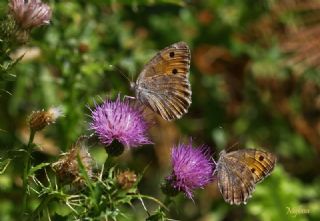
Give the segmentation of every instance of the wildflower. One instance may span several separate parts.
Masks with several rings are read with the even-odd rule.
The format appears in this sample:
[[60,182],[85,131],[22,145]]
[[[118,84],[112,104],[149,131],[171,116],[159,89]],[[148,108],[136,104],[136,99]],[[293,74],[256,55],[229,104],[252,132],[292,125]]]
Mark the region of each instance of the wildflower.
[[121,187],[121,188],[126,190],[131,188],[136,182],[137,180],[137,175],[133,172],[128,170],[126,171],[118,172],[117,177],[116,175],[117,182]]
[[92,121],[89,127],[98,135],[99,141],[108,146],[114,141],[121,143],[124,147],[136,147],[145,144],[150,144],[151,142],[147,135],[148,123],[143,119],[142,111],[137,108],[130,105],[128,101],[129,100],[121,101],[119,95],[116,101],[106,100],[101,106],[96,106],[94,110],[92,110]]
[[9,6],[11,14],[19,27],[24,30],[30,30],[33,28],[35,28],[40,26],[49,24],[51,19],[52,13],[52,11],[50,7],[46,4],[41,2],[41,0],[10,0]]
[[92,163],[93,165],[93,160],[85,144],[83,137],[80,137],[78,140],[68,152],[62,155],[60,159],[51,166],[59,178],[64,184],[71,183],[81,187],[84,183],[83,177],[81,177],[79,161],[80,160],[82,165],[88,176],[90,179],[93,175],[93,170]]
[[31,130],[34,131],[39,131],[43,129],[45,127],[50,124],[55,123],[56,119],[63,115],[63,111],[62,111],[61,107],[52,107],[47,111],[41,110],[43,111],[36,111],[31,114],[29,118],[29,125]]
[[192,143],[187,144],[181,144],[176,147],[172,149],[171,157],[172,163],[172,174],[166,178],[166,183],[163,187],[163,191],[167,194],[175,195],[179,192],[184,192],[188,198],[192,199],[192,195],[193,190],[198,188],[202,188],[206,185],[212,181],[212,176],[215,166],[214,162],[210,158],[208,147],[202,146],[196,148],[192,147]]

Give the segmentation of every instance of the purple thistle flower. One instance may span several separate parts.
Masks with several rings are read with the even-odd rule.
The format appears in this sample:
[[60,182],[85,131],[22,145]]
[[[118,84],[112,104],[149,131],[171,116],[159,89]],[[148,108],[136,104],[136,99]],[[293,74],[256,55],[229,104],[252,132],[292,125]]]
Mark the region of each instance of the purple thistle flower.
[[193,190],[198,188],[202,188],[206,185],[212,182],[213,174],[216,165],[212,160],[209,151],[208,147],[202,146],[196,148],[192,147],[191,141],[189,144],[180,144],[172,149],[171,157],[172,159],[172,174],[166,178],[166,180],[174,190],[184,192],[188,198],[192,199],[193,193],[192,195]]
[[147,135],[148,123],[143,119],[142,111],[137,108],[130,105],[128,101],[129,100],[121,101],[119,95],[116,101],[107,100],[101,105],[96,107],[92,112],[92,121],[90,127],[98,136],[100,141],[104,144],[109,145],[115,140],[121,143],[127,147],[136,147],[145,144],[152,144]]
[[41,0],[10,0],[9,6],[11,13],[13,16],[16,22],[22,29],[27,30],[44,25],[49,24],[52,15],[52,11],[50,7],[46,4],[41,2]]

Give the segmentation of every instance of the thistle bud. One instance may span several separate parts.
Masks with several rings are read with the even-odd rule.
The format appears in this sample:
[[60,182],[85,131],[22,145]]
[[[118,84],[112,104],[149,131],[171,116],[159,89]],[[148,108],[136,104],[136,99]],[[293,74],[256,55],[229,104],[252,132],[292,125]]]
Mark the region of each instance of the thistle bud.
[[52,167],[60,181],[66,184],[70,184],[71,183],[77,186],[81,186],[84,184],[84,180],[81,176],[79,161],[80,160],[89,178],[93,177],[93,160],[81,136],[79,139],[68,152],[63,154],[59,160],[52,165]]
[[46,126],[55,122],[57,118],[63,115],[63,111],[62,111],[61,107],[53,107],[46,111],[42,110],[40,111],[36,111],[31,114],[29,118],[29,125],[31,130],[34,131],[39,131],[46,127]]
[[116,177],[117,181],[121,188],[126,190],[131,188],[136,182],[137,181],[137,177],[135,173],[127,170],[128,171],[123,171],[118,173]]
[[14,18],[14,19],[16,23],[21,29],[26,30],[30,30],[37,27],[48,24],[50,23],[52,12],[51,8],[46,4],[41,2],[41,0],[10,0],[9,6],[10,10],[10,12]]

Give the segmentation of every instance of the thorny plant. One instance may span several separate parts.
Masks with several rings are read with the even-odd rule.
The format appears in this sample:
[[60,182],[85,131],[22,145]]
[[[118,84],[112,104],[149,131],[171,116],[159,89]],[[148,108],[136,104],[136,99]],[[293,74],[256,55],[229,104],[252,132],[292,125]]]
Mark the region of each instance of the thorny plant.
[[[113,158],[132,148],[153,143],[148,136],[148,130],[151,124],[144,118],[142,109],[125,99],[123,101],[119,94],[116,100],[106,100],[103,104],[95,106],[91,111],[91,118],[92,122],[88,127],[104,146],[108,155],[105,164],[102,168],[96,168],[94,161],[90,154],[86,143],[92,136],[82,136],[54,163],[42,163],[35,165],[32,156],[35,147],[34,140],[37,133],[55,122],[60,117],[64,115],[62,107],[53,107],[47,110],[35,111],[28,117],[29,129],[29,139],[27,143],[22,149],[24,161],[24,170],[22,176],[22,186],[23,192],[21,212],[21,220],[32,220],[45,218],[49,220],[57,214],[62,214],[67,217],[78,220],[116,220],[120,217],[127,217],[122,209],[129,206],[134,207],[136,201],[140,202],[146,213],[148,220],[165,220],[167,208],[171,201],[169,192],[174,191],[175,195],[180,192],[185,193],[191,200],[193,190],[202,187],[211,182],[214,165],[207,151],[193,149],[191,145],[187,147],[182,145],[178,149],[177,159],[173,158],[174,173],[167,180],[162,192],[169,193],[164,203],[153,197],[139,193],[138,186],[144,172],[139,175],[132,171],[118,169]],[[5,76],[10,76],[10,71],[20,60],[24,55],[13,60],[10,56],[11,51],[27,42],[33,29],[49,24],[52,12],[50,7],[39,0],[10,0],[8,16],[1,21],[0,43],[1,55],[0,65],[1,81],[7,80]],[[160,206],[156,212],[149,212],[145,205],[143,200],[151,200]],[[10,159],[1,161],[1,173],[4,173],[10,163]],[[206,168],[205,172],[198,168],[194,167],[193,163],[198,161]],[[31,207],[30,200],[35,197],[39,202]],[[185,169],[181,160],[191,162]],[[68,207],[60,207],[52,209],[52,205],[65,205]],[[191,175],[199,178],[193,181]]]
[[[62,114],[62,110],[58,108],[33,112],[28,119],[30,132],[28,143],[22,147],[24,163],[24,170],[21,174],[23,195],[21,214],[21,220],[51,219],[56,216],[62,216],[74,220],[117,220],[126,216],[125,209],[136,206],[138,201],[146,212],[147,221],[168,220],[166,213],[172,205],[172,198],[179,193],[184,193],[188,198],[193,199],[193,191],[198,188],[203,188],[213,180],[212,173],[214,171],[215,165],[206,149],[201,146],[194,148],[192,143],[179,145],[172,150],[172,173],[164,179],[162,189],[166,198],[163,202],[151,196],[144,195],[139,192],[138,186],[144,174],[144,170],[138,174],[129,170],[120,170],[116,163],[117,156],[133,148],[152,143],[148,135],[149,125],[142,116],[140,110],[131,107],[127,101],[118,96],[116,100],[107,99],[103,104],[92,107],[91,122],[88,126],[96,139],[104,146],[108,156],[104,165],[99,168],[95,164],[89,153],[90,147],[85,142],[93,136],[79,138],[55,163],[43,163],[37,164],[31,156],[36,146],[33,141],[36,134],[49,125],[54,123]],[[51,17],[51,8],[39,0],[10,0],[8,16],[0,21],[0,91],[2,83],[15,78],[11,71],[23,56],[13,59],[9,54],[15,49],[23,45],[29,40],[31,31],[42,25],[49,24]],[[0,158],[0,174],[4,173],[14,158]],[[156,211],[149,212],[144,203],[145,200],[151,200],[160,206]],[[190,162],[198,162],[203,168],[195,168]],[[30,205],[31,200],[37,198],[38,202],[34,205]],[[88,50],[84,45],[81,50]]]

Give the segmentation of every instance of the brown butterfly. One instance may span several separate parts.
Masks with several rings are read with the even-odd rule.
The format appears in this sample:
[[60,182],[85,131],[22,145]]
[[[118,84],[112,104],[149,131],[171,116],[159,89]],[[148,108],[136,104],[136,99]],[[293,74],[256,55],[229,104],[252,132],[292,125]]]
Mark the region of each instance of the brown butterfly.
[[189,72],[191,55],[188,45],[184,42],[178,42],[165,48],[159,52],[146,64],[136,80],[136,82],[131,84],[131,88],[135,90],[135,97],[143,104],[151,108],[155,112],[161,115],[164,119],[168,121],[181,118],[181,116],[185,114],[191,104],[191,86],[189,80]]
[[225,150],[221,151],[217,165],[216,171],[217,175],[219,189],[225,201],[230,204],[234,204],[238,205],[242,203],[246,204],[247,200],[251,197],[251,195],[254,190],[257,183],[261,181],[272,172],[276,162],[276,157],[274,154],[260,150],[248,149],[243,149],[241,150],[233,151],[228,153],[227,154]]

